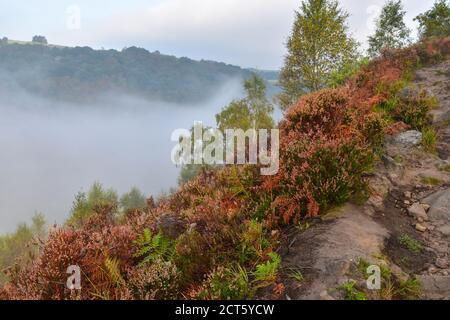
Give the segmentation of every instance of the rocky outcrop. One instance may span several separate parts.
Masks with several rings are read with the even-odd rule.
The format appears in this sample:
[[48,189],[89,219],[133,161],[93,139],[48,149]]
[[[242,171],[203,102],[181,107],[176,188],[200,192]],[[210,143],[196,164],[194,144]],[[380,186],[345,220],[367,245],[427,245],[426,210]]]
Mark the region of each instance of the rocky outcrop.
[[394,142],[404,147],[410,147],[420,145],[422,141],[422,133],[418,131],[414,130],[410,130],[399,134],[394,138]]
[[430,196],[423,201],[431,206],[430,207],[428,214],[430,218],[434,221],[439,221],[446,224],[449,223],[450,225],[450,188],[448,188]]

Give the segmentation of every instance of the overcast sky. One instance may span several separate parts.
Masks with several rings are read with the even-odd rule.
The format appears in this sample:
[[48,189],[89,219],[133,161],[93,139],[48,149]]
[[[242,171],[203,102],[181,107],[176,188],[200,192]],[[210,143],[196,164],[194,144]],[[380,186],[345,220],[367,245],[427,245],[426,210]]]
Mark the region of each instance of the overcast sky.
[[[90,46],[94,48],[120,49],[133,45],[143,47],[151,51],[158,50],[162,53],[199,59],[217,60],[246,67],[254,67],[264,69],[275,69],[281,67],[285,50],[284,45],[291,29],[295,10],[299,8],[300,0],[123,0],[43,0],[39,1],[19,0],[0,0],[0,35],[17,40],[29,40],[35,34],[45,35],[50,43],[72,46]],[[373,20],[381,10],[384,0],[340,0],[341,5],[351,14],[349,25],[353,34],[364,46],[368,35],[372,32]],[[416,24],[412,18],[432,7],[434,0],[403,0],[407,15],[407,25],[416,33]]]

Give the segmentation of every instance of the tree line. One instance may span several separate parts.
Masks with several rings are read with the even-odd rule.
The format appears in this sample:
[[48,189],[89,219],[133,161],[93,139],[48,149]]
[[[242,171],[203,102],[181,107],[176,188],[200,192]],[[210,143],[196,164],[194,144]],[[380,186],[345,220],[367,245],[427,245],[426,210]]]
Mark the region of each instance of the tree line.
[[[405,47],[412,43],[411,31],[404,22],[405,14],[401,0],[390,0],[386,2],[376,23],[376,30],[368,39],[369,47],[366,57],[359,52],[359,44],[350,34],[347,23],[349,15],[345,10],[340,7],[338,2],[333,0],[306,0],[301,3],[300,10],[296,12],[296,17],[292,32],[287,42],[287,54],[285,58],[285,64],[280,75],[280,85],[283,92],[277,97],[281,108],[285,110],[299,99],[304,94],[339,84],[356,70],[370,58],[378,57],[384,49],[397,49]],[[419,25],[419,39],[450,36],[450,7],[447,0],[437,0],[429,10],[415,18]]]

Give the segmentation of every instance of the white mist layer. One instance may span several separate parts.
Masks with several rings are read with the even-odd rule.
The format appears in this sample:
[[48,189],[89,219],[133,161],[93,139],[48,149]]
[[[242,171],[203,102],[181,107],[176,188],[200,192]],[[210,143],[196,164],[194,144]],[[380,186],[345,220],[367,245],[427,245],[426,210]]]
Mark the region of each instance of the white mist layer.
[[44,213],[48,222],[61,224],[68,217],[75,194],[80,190],[87,191],[94,181],[99,181],[106,187],[111,187],[121,194],[136,186],[147,195],[157,195],[162,191],[176,186],[179,170],[171,161],[171,151],[176,143],[169,141],[172,131],[179,128],[189,129],[196,121],[203,121],[205,125],[214,125],[216,113],[233,99],[242,96],[241,83],[237,81],[229,81],[218,93],[216,97],[201,105],[178,105],[156,102],[145,102],[136,98],[110,96],[104,99],[104,103],[93,105],[62,105],[51,103],[19,93],[9,99],[3,96],[0,105],[0,233],[11,232],[19,222],[28,222],[36,211]]

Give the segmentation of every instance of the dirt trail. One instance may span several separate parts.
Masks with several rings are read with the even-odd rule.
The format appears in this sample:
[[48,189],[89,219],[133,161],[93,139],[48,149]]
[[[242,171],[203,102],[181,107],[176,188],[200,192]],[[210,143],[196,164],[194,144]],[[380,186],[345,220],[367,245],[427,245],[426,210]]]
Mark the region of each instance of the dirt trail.
[[[427,90],[439,100],[439,107],[430,112],[433,117],[433,125],[439,133],[439,140],[437,144],[437,155],[424,151],[416,132],[409,132],[387,138],[384,154],[369,182],[372,195],[366,204],[360,206],[349,204],[329,214],[311,227],[301,231],[295,228],[286,233],[285,243],[282,247],[283,263],[283,277],[286,288],[286,299],[343,299],[343,293],[336,289],[350,281],[361,287],[365,285],[365,279],[358,270],[358,261],[365,261],[369,263],[383,266],[389,269],[398,283],[407,279],[418,279],[421,283],[420,297],[427,299],[450,299],[450,175],[449,171],[450,155],[450,60],[440,64],[422,69],[417,72],[413,87]],[[303,280],[299,281],[291,275],[295,272],[303,274]],[[375,292],[368,296],[378,298],[379,294]]]

